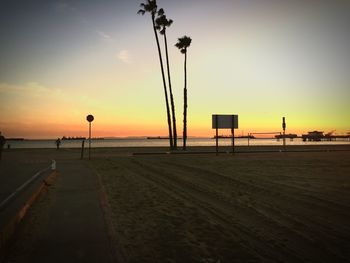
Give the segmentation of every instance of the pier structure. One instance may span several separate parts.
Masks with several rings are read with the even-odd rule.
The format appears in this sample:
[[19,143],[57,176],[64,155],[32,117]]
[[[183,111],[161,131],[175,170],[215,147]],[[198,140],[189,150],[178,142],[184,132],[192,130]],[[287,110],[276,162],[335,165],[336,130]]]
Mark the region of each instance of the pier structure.
[[334,130],[330,132],[325,134],[324,133],[323,131],[310,131],[312,132],[308,132],[308,134],[304,134],[300,137],[304,140],[302,141],[335,141],[338,139],[350,140],[350,134],[346,135],[333,135]]

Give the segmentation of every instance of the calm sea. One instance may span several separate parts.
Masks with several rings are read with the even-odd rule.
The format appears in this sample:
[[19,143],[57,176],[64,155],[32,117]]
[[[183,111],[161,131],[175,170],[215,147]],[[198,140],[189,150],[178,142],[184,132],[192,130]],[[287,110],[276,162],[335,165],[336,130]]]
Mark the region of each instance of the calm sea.
[[[91,146],[96,148],[105,147],[160,147],[169,145],[167,139],[126,138],[122,138],[118,139],[106,139],[92,140]],[[22,141],[7,141],[4,148],[7,148],[9,143],[11,149],[16,148],[56,148],[55,140],[24,140]],[[350,141],[345,139],[341,140],[333,141],[309,142],[303,142],[302,139],[298,138],[293,140],[286,139],[286,145],[327,145],[350,144]],[[215,146],[215,139],[209,138],[190,138],[186,141],[188,146]],[[282,145],[284,141],[275,139],[249,139],[249,146],[255,146]],[[82,144],[82,140],[61,140],[61,148],[80,148]],[[237,138],[235,141],[235,145],[240,146],[248,146],[248,139],[244,138]],[[227,146],[231,145],[231,139],[219,139],[219,146]],[[182,139],[178,140],[178,145],[182,147]],[[85,142],[85,147],[88,146],[88,139]]]

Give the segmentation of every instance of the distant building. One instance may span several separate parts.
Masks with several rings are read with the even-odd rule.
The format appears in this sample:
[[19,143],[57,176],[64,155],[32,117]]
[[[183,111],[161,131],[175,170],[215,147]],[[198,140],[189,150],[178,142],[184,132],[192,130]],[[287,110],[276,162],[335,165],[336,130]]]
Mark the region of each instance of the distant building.
[[302,137],[303,141],[321,141],[322,138],[324,138],[324,132],[322,131],[311,131],[313,132],[308,132],[308,134],[303,134]]
[[282,135],[284,134],[278,134],[280,135],[275,135],[275,138],[278,139],[288,138],[293,139],[298,137],[297,134],[288,134]]

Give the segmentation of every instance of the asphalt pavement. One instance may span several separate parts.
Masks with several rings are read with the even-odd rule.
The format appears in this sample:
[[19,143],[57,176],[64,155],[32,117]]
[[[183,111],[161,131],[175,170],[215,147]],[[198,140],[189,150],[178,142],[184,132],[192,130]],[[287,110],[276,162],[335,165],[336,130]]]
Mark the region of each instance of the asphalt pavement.
[[[22,224],[16,232],[8,250],[6,253],[5,262],[115,262],[108,233],[108,231],[100,201],[98,180],[96,174],[90,169],[89,169],[85,160],[80,160],[69,155],[58,153],[50,150],[44,159],[50,160],[56,157],[58,175],[54,184],[45,195],[41,197],[41,203],[45,203],[45,205],[40,204],[36,209],[36,204],[33,205],[33,211],[23,220]],[[38,166],[33,166],[28,170],[24,169],[30,174],[35,170],[47,164],[39,158],[33,158],[37,160]],[[13,173],[19,178],[23,178],[19,174],[25,172],[19,170]],[[4,164],[1,171],[5,171]]]

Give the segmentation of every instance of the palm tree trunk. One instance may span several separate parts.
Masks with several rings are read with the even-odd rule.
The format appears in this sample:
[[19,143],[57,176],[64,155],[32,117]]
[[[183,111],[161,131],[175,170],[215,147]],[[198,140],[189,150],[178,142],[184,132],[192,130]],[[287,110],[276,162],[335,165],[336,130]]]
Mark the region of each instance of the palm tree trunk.
[[170,97],[172,114],[173,128],[173,136],[174,144],[173,144],[175,151],[177,148],[177,132],[176,123],[175,108],[172,90],[170,72],[169,62],[168,53],[167,40],[166,36],[166,32],[164,32],[164,37],[166,56],[167,70],[169,87]]
[[183,150],[186,150],[187,132],[187,70],[186,66],[187,60],[187,52],[185,49],[184,71],[184,108],[183,131]]
[[152,15],[152,19],[153,27],[155,35],[158,51],[161,69],[163,83],[164,89],[165,99],[166,103],[167,119],[168,124],[169,136],[170,149],[173,149],[172,127],[171,122],[169,104],[167,91],[166,84],[164,70],[161,52],[158,36],[157,31],[155,25],[155,18],[153,13]]

